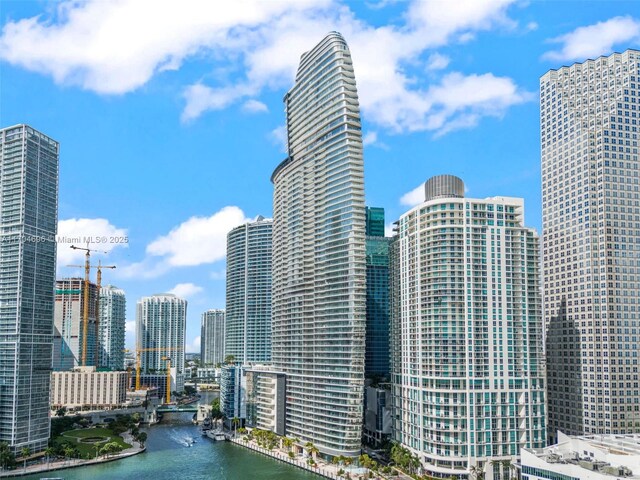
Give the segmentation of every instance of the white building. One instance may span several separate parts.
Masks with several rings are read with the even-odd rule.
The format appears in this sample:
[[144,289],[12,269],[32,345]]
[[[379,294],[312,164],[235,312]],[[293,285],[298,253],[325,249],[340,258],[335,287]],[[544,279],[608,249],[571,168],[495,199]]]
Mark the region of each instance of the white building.
[[225,331],[226,319],[225,310],[219,309],[211,309],[201,314],[201,347],[200,364],[204,366],[214,366],[223,362],[225,357]]
[[609,480],[625,478],[640,479],[640,435],[598,435],[575,437],[568,436],[557,431],[558,443],[549,447],[537,449],[524,448],[521,452],[521,470],[522,480]]
[[52,372],[51,377],[51,408],[56,409],[61,407],[74,408],[106,409],[122,406],[126,401],[128,373],[124,371],[114,372],[97,372],[95,367],[78,367],[72,371]]
[[268,362],[271,358],[271,303],[272,281],[272,220],[259,216],[256,220],[239,226],[230,231],[227,236],[226,275],[226,308],[224,356],[232,355],[236,362],[247,363]]
[[285,435],[286,417],[286,375],[281,372],[273,371],[270,367],[258,365],[246,370],[246,426],[272,431],[280,435]]
[[99,306],[100,304],[98,333],[99,331],[98,343],[100,348],[98,365],[102,367],[107,367],[113,370],[124,370],[125,337],[126,317],[126,301],[125,292],[112,285],[108,285],[100,289]]
[[640,50],[627,50],[547,72],[540,80],[543,227],[543,261],[545,320],[547,327],[547,352],[549,435],[551,443],[557,430],[573,435],[596,434],[620,434],[633,432],[632,418],[638,416],[640,405],[639,369],[640,333],[640,238],[640,167],[638,150],[640,114]]
[[184,381],[185,353],[185,338],[187,301],[172,294],[165,293],[141,298],[137,304],[136,327],[136,337],[140,350],[141,372],[151,374],[160,374],[166,371],[170,361],[171,368],[176,368],[177,377],[172,373],[171,383],[178,388],[183,387]]
[[57,225],[59,143],[25,124],[0,129],[0,382],[0,442],[7,442],[14,453],[19,453],[22,448],[28,448],[34,453],[47,448],[50,432],[49,411],[50,372],[52,353],[52,327],[54,311],[54,294],[56,263],[56,239]]
[[315,47],[301,56],[295,84],[284,97],[286,114],[288,157],[276,167],[271,177],[274,187],[272,310],[272,362],[276,370],[286,373],[287,403],[286,434],[303,442],[312,442],[323,454],[356,456],[360,454],[362,426],[362,403],[364,384],[366,285],[364,175],[360,115],[353,65],[348,46],[340,33],[331,32]]
[[488,479],[507,474],[506,464],[517,460],[521,447],[543,447],[546,441],[541,298],[539,272],[539,241],[535,230],[524,227],[524,205],[522,199],[505,197],[478,199],[464,198],[464,183],[457,177],[442,174],[425,182],[425,201],[401,216],[391,248],[391,373],[394,408],[394,439],[419,457],[427,474],[439,477],[466,476],[476,469],[484,470]]

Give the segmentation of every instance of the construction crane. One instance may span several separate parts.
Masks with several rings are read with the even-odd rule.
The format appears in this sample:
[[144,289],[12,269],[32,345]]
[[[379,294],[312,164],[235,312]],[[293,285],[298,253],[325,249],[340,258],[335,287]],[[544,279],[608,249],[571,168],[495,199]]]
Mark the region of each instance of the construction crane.
[[[178,351],[183,350],[183,347],[168,347],[164,348],[136,348],[136,378],[135,389],[140,391],[141,387],[140,375],[141,369],[141,355],[143,352],[164,351]],[[129,350],[125,348],[124,352],[129,352]],[[162,359],[165,360],[164,356]]]
[[88,323],[89,305],[89,293],[90,261],[90,252],[95,252],[106,253],[108,252],[93,249],[89,249],[87,243],[87,248],[78,247],[72,244],[69,248],[76,250],[81,250],[85,251],[85,263],[84,267],[85,271],[83,301],[83,348],[81,360],[82,366],[86,366],[87,348]]
[[164,356],[161,358],[167,362],[167,370],[166,391],[166,401],[167,405],[170,404],[171,398],[171,358],[169,357]]
[[[96,315],[95,320],[94,357],[95,366],[98,366],[99,336],[99,305],[102,274],[102,268],[115,269],[116,265],[102,265],[100,259],[97,266],[93,265],[88,265],[89,269],[93,268],[97,268],[97,274],[95,312]],[[86,353],[86,345],[88,318],[88,292],[84,299],[84,311],[86,311],[86,316],[83,320],[85,327],[83,345],[83,365],[85,365]],[[81,265],[67,265],[68,267],[83,268]],[[87,265],[84,265],[85,272],[86,274]],[[86,286],[86,293],[90,289]],[[87,259],[89,254],[87,250]],[[104,254],[108,252],[100,252]],[[78,249],[80,248],[76,247],[74,248]]]

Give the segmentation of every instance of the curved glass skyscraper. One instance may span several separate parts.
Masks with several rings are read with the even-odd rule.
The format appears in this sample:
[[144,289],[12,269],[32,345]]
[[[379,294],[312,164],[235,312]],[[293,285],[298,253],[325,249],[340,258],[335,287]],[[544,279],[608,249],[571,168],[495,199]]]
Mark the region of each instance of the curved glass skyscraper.
[[227,264],[225,345],[224,346],[225,355],[234,355],[235,361],[244,363],[269,362],[271,357],[271,295],[272,273],[272,220],[259,216],[256,220],[239,226],[230,231],[227,236]]
[[315,444],[321,452],[331,455],[356,455],[360,454],[365,338],[365,300],[366,290],[364,181],[361,130],[358,99],[351,56],[347,44],[339,33],[332,32],[310,51],[302,55],[294,86],[284,97],[287,126],[288,156],[275,170],[272,176],[274,189],[272,320],[272,360],[275,368],[286,374],[286,434]]

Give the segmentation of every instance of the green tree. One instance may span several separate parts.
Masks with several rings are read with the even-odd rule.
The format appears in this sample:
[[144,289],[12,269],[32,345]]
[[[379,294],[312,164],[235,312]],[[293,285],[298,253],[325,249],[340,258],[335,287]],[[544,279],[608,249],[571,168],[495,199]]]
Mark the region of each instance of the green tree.
[[49,446],[44,450],[44,454],[45,454],[47,460],[47,464],[51,463],[50,462],[50,458],[54,455],[55,455],[55,450],[53,447]]
[[69,459],[73,457],[75,453],[75,449],[72,446],[68,445],[66,446],[65,446],[63,450],[65,459]]
[[227,364],[233,364],[235,361],[235,356],[233,355],[227,355],[224,360],[224,363]]
[[147,433],[143,431],[141,432],[140,432],[137,438],[137,440],[139,443],[141,448],[144,448],[145,443],[147,439]]
[[101,448],[100,453],[109,456],[109,455],[118,453],[124,448],[116,442],[108,442]]
[[67,411],[67,409],[64,405],[56,410],[56,416],[60,417],[64,417]]
[[0,442],[0,466],[3,470],[13,468],[15,465],[15,456],[11,450],[7,442]]
[[23,447],[21,450],[21,456],[23,457],[24,461],[24,468],[26,471],[26,467],[27,457],[29,457],[31,455],[31,451],[29,447]]

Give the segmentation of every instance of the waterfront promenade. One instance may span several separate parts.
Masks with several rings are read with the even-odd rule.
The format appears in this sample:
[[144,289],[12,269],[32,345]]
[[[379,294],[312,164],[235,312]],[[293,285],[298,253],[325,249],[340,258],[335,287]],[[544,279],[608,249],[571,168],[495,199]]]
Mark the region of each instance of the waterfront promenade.
[[[240,437],[238,438],[230,438],[231,442],[249,449],[253,451],[294,466],[313,473],[322,477],[333,480],[343,480],[345,476],[339,476],[338,471],[342,468],[335,465],[322,463],[319,459],[315,467],[308,464],[304,458],[299,456],[291,458],[286,454],[278,450],[269,450],[259,446],[255,441],[247,441]],[[358,478],[356,473],[350,473],[352,478]]]
[[0,472],[0,478],[7,478],[18,477],[42,473],[52,471],[105,463],[120,460],[144,452],[147,448],[135,444],[129,433],[123,433],[122,436],[125,442],[133,445],[119,453],[107,456],[103,456],[92,459],[65,459],[52,461],[29,465],[25,468],[17,468],[14,470]]
[[[291,458],[288,453],[278,449],[269,450],[259,446],[254,440],[250,441],[245,440],[244,436],[234,438],[230,436],[229,440],[235,444],[247,448],[263,455],[294,466],[328,479],[335,480],[341,480],[350,479],[355,480],[367,478],[373,480],[413,480],[413,478],[401,471],[393,468],[393,476],[371,471],[362,467],[352,467],[336,465],[331,463],[327,463],[320,458],[315,459],[317,465],[313,466],[307,463],[308,457],[298,455]],[[342,470],[341,474],[338,473]]]

